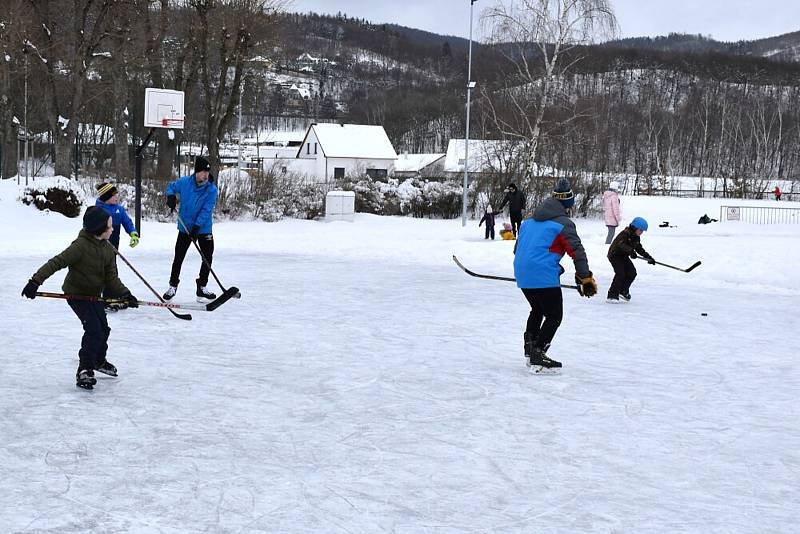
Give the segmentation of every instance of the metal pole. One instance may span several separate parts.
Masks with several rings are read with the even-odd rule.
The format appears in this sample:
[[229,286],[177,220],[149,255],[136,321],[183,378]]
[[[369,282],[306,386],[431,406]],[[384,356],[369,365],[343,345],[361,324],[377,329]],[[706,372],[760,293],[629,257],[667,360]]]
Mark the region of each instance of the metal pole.
[[242,154],[242,118],[243,96],[244,84],[242,79],[240,86],[240,97],[238,119],[238,146],[237,169],[237,183],[241,183]]
[[467,216],[468,192],[468,168],[470,113],[470,102],[471,90],[474,84],[471,79],[472,36],[473,24],[473,7],[476,0],[470,0],[470,20],[469,43],[467,92],[466,107],[465,147],[464,170],[462,204],[462,227],[466,226]]
[[135,179],[135,227],[141,237],[142,232],[141,221],[141,197],[142,167],[143,153],[149,143],[151,138],[155,131],[155,128],[151,128],[140,146],[135,150],[135,167],[134,171]]
[[24,96],[24,118],[23,118],[25,133],[24,155],[25,157],[25,185],[28,186],[29,180],[28,153],[29,132],[27,122],[28,96],[28,56],[25,52],[25,73]]

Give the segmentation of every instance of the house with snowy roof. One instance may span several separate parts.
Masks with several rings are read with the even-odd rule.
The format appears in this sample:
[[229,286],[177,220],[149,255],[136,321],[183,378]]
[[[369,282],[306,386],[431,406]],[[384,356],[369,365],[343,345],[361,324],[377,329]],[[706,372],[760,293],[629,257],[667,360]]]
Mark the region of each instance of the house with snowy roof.
[[397,156],[391,142],[382,126],[347,124],[319,124],[315,123],[310,125],[296,154],[297,159],[315,161],[311,166],[314,170],[313,177],[323,182],[348,176],[368,175],[374,178],[385,178],[392,173]]
[[[521,145],[501,140],[483,140],[469,139],[469,161],[468,170],[470,175],[493,175],[507,173],[513,171],[520,157]],[[445,175],[451,178],[463,176],[465,168],[465,139],[451,139],[448,144],[444,165]]]
[[438,178],[443,177],[444,163],[446,154],[442,153],[404,153],[399,155],[394,166],[394,177],[399,178]]

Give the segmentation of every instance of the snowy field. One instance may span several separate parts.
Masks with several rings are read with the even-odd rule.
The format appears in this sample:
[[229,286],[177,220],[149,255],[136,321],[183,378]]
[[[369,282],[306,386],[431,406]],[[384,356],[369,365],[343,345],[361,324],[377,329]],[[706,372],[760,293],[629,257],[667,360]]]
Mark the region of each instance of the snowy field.
[[[64,301],[19,297],[29,275],[76,236],[81,222],[19,204],[15,182],[0,182],[1,355],[0,360],[0,532],[23,533],[515,533],[797,533],[800,457],[797,271],[800,263],[800,225],[695,224],[703,213],[718,217],[719,200],[622,197],[624,217],[644,216],[651,224],[642,244],[657,260],[684,267],[702,259],[702,266],[688,274],[639,261],[632,303],[612,305],[603,302],[613,272],[605,257],[605,228],[600,220],[577,221],[601,294],[589,300],[565,289],[565,318],[549,353],[565,365],[561,376],[529,376],[524,365],[521,339],[529,307],[515,284],[469,278],[450,261],[453,253],[475,271],[512,276],[512,241],[484,241],[476,222],[438,221],[357,215],[354,223],[287,220],[279,223],[231,222],[215,224],[215,270],[225,284],[239,286],[243,296],[210,313],[195,311],[191,322],[177,320],[163,309],[141,308],[112,315],[109,359],[121,370],[119,379],[101,377],[91,393],[74,386],[81,326]],[[160,292],[166,288],[176,231],[174,225],[146,222],[138,248],[120,250]],[[191,302],[199,259],[193,248],[187,258],[176,302]],[[139,299],[156,300],[130,270],[120,264],[121,277]],[[43,284],[43,291],[60,291],[64,270]],[[572,283],[573,264],[565,259],[565,283]],[[778,206],[773,200],[745,204]],[[657,228],[663,219],[677,228]]]

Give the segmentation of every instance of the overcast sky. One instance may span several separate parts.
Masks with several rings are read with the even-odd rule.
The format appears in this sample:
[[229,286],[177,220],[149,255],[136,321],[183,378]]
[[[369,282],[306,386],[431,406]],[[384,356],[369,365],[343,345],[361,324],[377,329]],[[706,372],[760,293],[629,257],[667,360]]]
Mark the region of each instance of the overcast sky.
[[[622,37],[665,35],[672,32],[710,35],[717,40],[726,41],[749,40],[773,36],[800,30],[800,0],[610,0],[615,10]],[[465,37],[469,36],[469,0],[293,0],[287,9],[291,11],[335,14],[340,11],[352,17],[365,18],[375,23],[388,22],[438,33]],[[477,20],[481,7],[489,5],[494,0],[478,0],[475,4],[475,38],[479,37]]]

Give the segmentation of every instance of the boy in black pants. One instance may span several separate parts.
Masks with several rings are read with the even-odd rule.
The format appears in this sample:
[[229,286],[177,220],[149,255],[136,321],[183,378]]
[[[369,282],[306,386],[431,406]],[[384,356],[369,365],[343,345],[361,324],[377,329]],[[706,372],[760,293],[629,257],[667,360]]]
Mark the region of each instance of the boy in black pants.
[[[68,271],[62,286],[64,293],[78,297],[99,297],[104,288],[108,288],[123,299],[129,308],[139,307],[137,300],[119,278],[116,266],[114,249],[106,243],[113,231],[111,216],[101,208],[93,206],[87,209],[83,219],[83,229],[67,249],[52,258],[33,275],[22,291],[22,295],[31,299],[35,298],[38,287],[57,271],[67,267]],[[106,359],[110,329],[107,321],[104,303],[71,298],[67,303],[82,323],[84,332],[79,353],[79,364],[76,376],[76,386],[91,390],[96,382],[94,371],[117,377],[117,368]]]
[[615,303],[619,302],[621,297],[624,301],[630,301],[631,297],[629,290],[636,277],[637,272],[631,260],[640,256],[645,259],[651,264],[655,264],[655,260],[641,245],[640,237],[648,227],[647,221],[640,217],[635,217],[629,226],[620,232],[609,247],[608,258],[614,269],[615,275],[607,295],[607,302]]

